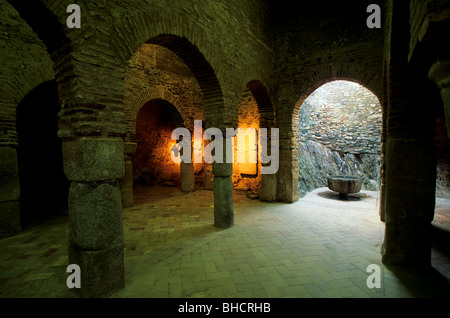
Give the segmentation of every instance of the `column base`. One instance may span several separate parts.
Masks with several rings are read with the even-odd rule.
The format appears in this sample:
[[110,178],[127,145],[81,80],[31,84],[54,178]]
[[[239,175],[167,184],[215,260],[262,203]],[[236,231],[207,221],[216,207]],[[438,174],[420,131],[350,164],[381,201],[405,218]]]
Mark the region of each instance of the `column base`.
[[80,266],[81,273],[80,277],[81,281],[81,288],[74,288],[74,292],[81,297],[106,297],[119,290],[124,287],[124,260],[123,243],[106,249],[102,249],[93,251],[89,250],[83,250],[75,245],[69,244],[69,264],[76,264]]

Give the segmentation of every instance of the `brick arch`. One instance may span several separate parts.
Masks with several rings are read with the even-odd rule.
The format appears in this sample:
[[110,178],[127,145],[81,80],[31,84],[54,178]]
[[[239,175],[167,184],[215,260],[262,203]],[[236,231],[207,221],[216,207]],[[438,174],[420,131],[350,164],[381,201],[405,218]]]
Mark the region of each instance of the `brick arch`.
[[[174,14],[174,10],[169,10],[164,6],[143,6],[138,8],[125,5],[113,7],[110,17],[106,17],[112,25],[111,29],[106,32],[97,32],[99,39],[95,40],[110,43],[102,52],[108,59],[111,54],[116,60],[113,67],[124,71],[128,61],[143,43],[157,44],[166,48],[178,55],[194,74],[201,88],[204,100],[205,109],[206,125],[212,127],[220,127],[231,120],[223,113],[224,103],[224,95],[222,89],[226,76],[227,66],[223,61],[223,57],[219,47],[214,47],[213,43],[202,26],[189,16],[182,14]],[[94,54],[99,54],[97,49]]]
[[152,100],[163,100],[173,105],[179,114],[179,118],[176,120],[178,125],[182,125],[188,129],[193,130],[193,122],[190,115],[189,109],[182,104],[177,96],[174,95],[170,92],[162,87],[153,87],[147,89],[128,102],[126,100],[125,108],[125,112],[127,124],[127,133],[130,133],[131,142],[135,140],[136,130],[136,119],[140,109],[148,102]]
[[257,103],[260,116],[260,127],[271,128],[275,126],[275,110],[273,106],[273,102],[269,94],[267,89],[264,84],[257,80],[253,80],[248,82],[246,86],[251,92]]
[[151,39],[146,43],[156,44],[164,47],[175,53],[188,67],[191,70],[198,82],[203,95],[205,110],[205,117],[208,126],[217,127],[222,126],[218,119],[221,116],[217,116],[223,108],[224,103],[221,86],[214,70],[197,47],[186,38],[170,34],[162,34]]

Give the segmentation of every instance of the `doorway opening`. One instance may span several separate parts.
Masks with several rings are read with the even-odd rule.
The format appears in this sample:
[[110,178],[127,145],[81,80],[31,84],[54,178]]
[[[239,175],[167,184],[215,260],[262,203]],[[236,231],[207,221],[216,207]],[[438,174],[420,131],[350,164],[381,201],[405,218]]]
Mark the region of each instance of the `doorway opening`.
[[303,197],[308,192],[321,187],[328,187],[327,176],[343,175],[359,177],[362,181],[362,190],[378,191],[380,187],[380,160],[382,124],[382,112],[379,100],[370,90],[357,83],[348,81],[339,80],[329,82],[319,87],[305,99],[300,109],[298,129],[299,155],[298,159],[299,175],[299,197]]

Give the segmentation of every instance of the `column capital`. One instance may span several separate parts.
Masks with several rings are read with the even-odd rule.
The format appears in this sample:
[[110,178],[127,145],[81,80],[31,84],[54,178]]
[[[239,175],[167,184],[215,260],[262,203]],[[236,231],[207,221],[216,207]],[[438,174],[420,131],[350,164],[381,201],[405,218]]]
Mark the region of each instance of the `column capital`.
[[441,89],[450,85],[450,58],[446,59],[439,59],[432,65],[428,74],[429,79],[436,83]]

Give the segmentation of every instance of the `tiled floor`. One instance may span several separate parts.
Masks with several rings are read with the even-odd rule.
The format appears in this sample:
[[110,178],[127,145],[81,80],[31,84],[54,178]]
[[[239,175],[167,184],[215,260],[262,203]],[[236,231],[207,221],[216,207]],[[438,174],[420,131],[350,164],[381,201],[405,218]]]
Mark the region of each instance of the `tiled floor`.
[[[434,224],[438,238],[442,244],[437,244],[432,255],[434,268],[432,272],[419,274],[386,267],[381,262],[380,250],[384,233],[384,223],[379,221],[377,206],[377,192],[364,191],[344,202],[325,188],[317,189],[294,204],[266,203],[250,199],[237,191],[234,196],[235,224],[231,229],[221,230],[213,226],[213,192],[200,190],[190,194],[183,194],[176,188],[152,188],[150,192],[146,189],[138,189],[135,199],[136,206],[123,211],[125,239],[125,288],[110,297],[221,297],[424,297],[450,297],[450,263],[448,247],[450,228],[450,199],[438,199]],[[0,240],[0,297],[74,297],[73,292],[66,287],[67,247],[67,217],[60,217],[28,229],[13,237]],[[366,270],[369,264],[379,265],[381,272],[381,288],[368,288],[366,282],[370,274]]]

